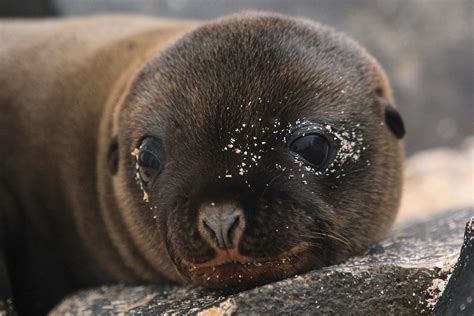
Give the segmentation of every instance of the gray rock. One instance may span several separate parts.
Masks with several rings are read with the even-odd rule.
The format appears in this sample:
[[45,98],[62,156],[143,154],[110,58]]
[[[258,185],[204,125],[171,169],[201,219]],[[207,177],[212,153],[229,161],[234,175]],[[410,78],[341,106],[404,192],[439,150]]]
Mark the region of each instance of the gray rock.
[[456,264],[454,271],[450,278],[445,291],[435,308],[434,315],[474,315],[474,216],[466,226],[466,231],[463,245],[459,259]]
[[410,223],[395,228],[386,240],[370,249],[364,256],[353,258],[343,264],[329,267],[263,286],[238,293],[215,292],[189,286],[184,287],[174,286],[145,286],[133,287],[120,285],[82,291],[67,298],[51,312],[51,315],[85,314],[104,315],[119,313],[132,314],[198,314],[203,315],[264,313],[279,314],[374,314],[419,314],[430,313],[441,295],[458,257],[463,240],[464,225],[474,213],[474,209],[470,208],[446,213],[426,221]]
[[397,217],[397,221],[406,221],[409,219],[426,217],[449,209],[458,209],[469,206],[474,205],[474,136],[464,139],[462,148],[452,149],[445,147],[434,148],[418,152],[406,160],[404,166],[403,193],[399,212]]

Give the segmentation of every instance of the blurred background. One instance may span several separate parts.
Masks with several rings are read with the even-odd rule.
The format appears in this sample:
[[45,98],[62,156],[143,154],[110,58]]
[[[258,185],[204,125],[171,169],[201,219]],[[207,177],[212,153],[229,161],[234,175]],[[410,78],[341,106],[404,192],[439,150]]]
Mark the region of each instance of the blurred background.
[[37,0],[0,0],[0,17],[47,17],[85,15],[111,13],[125,13],[177,18],[208,19],[243,10],[265,10],[306,17],[332,26],[347,33],[364,45],[381,63],[391,80],[395,97],[407,127],[406,150],[408,158],[406,168],[405,195],[402,204],[402,217],[406,209],[413,213],[427,209],[437,209],[474,204],[474,91],[474,0],[267,0]]

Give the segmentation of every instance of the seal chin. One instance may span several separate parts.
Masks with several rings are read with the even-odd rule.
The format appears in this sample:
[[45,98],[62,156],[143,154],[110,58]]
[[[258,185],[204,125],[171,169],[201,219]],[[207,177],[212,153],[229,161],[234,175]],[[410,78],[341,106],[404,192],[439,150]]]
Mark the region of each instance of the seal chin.
[[203,263],[192,263],[182,259],[182,266],[187,278],[194,284],[203,286],[214,289],[240,289],[247,288],[286,278],[309,269],[311,266],[311,255],[306,245],[300,245],[276,257],[264,257],[254,258],[241,255],[235,250],[229,250],[224,253],[220,252],[214,259]]

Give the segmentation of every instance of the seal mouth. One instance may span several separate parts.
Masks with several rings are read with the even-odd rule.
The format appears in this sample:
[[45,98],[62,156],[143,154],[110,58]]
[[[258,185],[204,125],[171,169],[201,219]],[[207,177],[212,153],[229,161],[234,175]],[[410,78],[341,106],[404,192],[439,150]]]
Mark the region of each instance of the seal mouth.
[[182,264],[188,277],[193,284],[200,285],[210,288],[217,289],[237,289],[246,288],[286,278],[307,269],[311,260],[306,245],[300,245],[276,257],[255,258],[239,255],[235,255],[235,252],[228,253],[224,256],[221,255],[210,261],[199,264],[191,263],[183,260]]

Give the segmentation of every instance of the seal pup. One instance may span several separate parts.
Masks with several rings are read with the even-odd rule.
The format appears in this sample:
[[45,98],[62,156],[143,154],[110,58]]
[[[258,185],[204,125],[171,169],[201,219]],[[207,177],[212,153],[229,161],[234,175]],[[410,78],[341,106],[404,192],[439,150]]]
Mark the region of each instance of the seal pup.
[[0,233],[1,256],[4,260],[2,295],[12,294],[20,312],[45,311],[66,294],[78,288],[118,282],[134,284],[175,282],[190,283],[212,288],[238,289],[268,282],[339,262],[361,251],[382,238],[395,218],[401,192],[403,151],[401,140],[405,131],[382,68],[358,43],[329,27],[311,21],[268,13],[242,13],[203,23],[168,21],[148,18],[119,16],[37,21],[3,21],[0,25],[0,129]]

